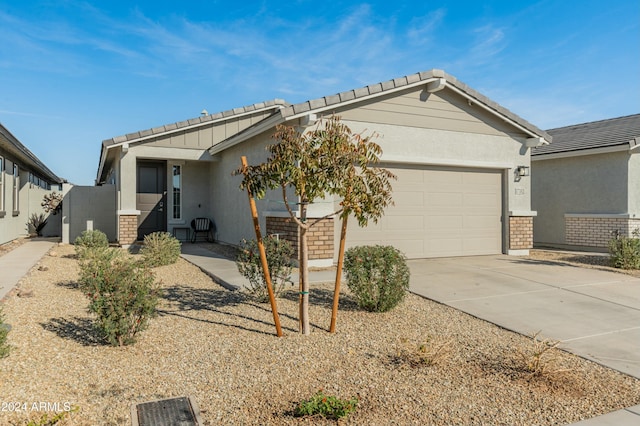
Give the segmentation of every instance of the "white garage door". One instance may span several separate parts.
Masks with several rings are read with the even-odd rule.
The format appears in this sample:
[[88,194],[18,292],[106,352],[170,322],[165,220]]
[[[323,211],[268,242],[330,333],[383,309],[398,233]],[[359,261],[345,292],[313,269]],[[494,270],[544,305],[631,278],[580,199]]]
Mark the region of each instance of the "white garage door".
[[385,167],[398,176],[398,181],[393,181],[393,197],[395,205],[387,208],[384,216],[375,224],[371,222],[366,228],[360,228],[355,221],[350,221],[347,237],[347,246],[381,244],[394,246],[402,251],[410,258],[420,258],[496,254],[502,253],[502,176],[500,171],[492,170],[487,171],[475,169],[422,167]]

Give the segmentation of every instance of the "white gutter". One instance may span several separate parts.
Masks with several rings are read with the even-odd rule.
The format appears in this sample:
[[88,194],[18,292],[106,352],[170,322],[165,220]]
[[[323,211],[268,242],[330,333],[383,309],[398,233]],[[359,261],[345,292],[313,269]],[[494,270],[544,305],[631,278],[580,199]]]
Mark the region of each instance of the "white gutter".
[[583,149],[578,150],[561,152],[544,154],[536,155],[531,155],[531,162],[543,160],[566,158],[581,156],[601,154],[620,152],[630,151],[634,149],[624,145],[616,145],[618,146],[603,147],[599,148]]

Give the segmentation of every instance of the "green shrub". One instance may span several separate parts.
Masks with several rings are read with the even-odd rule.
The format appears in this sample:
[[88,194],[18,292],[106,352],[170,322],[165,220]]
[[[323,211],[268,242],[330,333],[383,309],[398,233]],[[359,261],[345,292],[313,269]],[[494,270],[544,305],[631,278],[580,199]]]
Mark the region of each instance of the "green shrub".
[[144,244],[140,251],[140,253],[143,257],[146,264],[151,267],[161,266],[175,263],[178,259],[181,252],[181,243],[177,239],[167,232],[155,232],[144,237]]
[[298,417],[307,416],[314,416],[319,415],[326,418],[337,420],[350,414],[356,410],[358,400],[354,398],[347,400],[343,400],[333,396],[326,395],[320,390],[308,400],[303,401],[298,404],[294,411],[294,416]]
[[160,293],[159,287],[154,284],[154,275],[144,263],[134,261],[115,248],[89,250],[90,254],[81,260],[80,286],[90,300],[89,311],[96,315],[95,327],[104,339],[113,346],[122,346],[134,343],[136,334],[147,327],[149,318],[155,316]]
[[2,306],[0,306],[0,359],[8,356],[10,351],[10,347],[7,342],[7,337],[9,332],[9,328],[8,324],[5,324],[4,321],[5,317],[2,311]]
[[[284,289],[287,282],[293,284],[289,277],[292,269],[291,264],[291,257],[293,254],[293,247],[289,241],[269,236],[263,239],[267,261],[273,289],[276,297],[280,295]],[[249,280],[250,286],[248,290],[257,301],[265,302],[269,300],[268,293],[262,267],[257,241],[253,240],[248,241],[243,239],[240,244],[240,252],[236,261],[237,268],[242,275]]]
[[610,240],[609,245],[610,260],[612,265],[617,268],[626,269],[640,269],[640,228],[633,231],[632,237],[623,236],[616,232],[614,238]]
[[377,246],[365,246],[353,247],[346,251],[344,261],[344,268],[348,286],[353,293],[359,306],[367,311],[376,312],[385,312],[393,308],[402,301],[408,289],[410,273],[406,261],[406,257],[398,250],[391,246]]
[[99,230],[85,230],[75,239],[74,243],[76,247],[76,251],[81,258],[87,256],[89,251],[96,249],[103,249],[108,247],[109,245],[108,239],[105,233]]

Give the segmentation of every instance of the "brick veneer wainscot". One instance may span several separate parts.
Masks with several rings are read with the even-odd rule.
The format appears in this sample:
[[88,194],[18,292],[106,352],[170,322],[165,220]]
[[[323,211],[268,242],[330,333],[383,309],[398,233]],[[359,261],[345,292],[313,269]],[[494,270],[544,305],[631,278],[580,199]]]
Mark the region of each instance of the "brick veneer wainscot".
[[511,216],[509,219],[509,248],[512,250],[522,250],[531,249],[533,246],[533,217],[523,216]]
[[136,243],[137,238],[138,215],[119,215],[119,231],[118,240],[121,245],[130,245]]
[[565,217],[565,234],[566,244],[571,245],[595,247],[607,248],[609,242],[614,236],[616,232],[628,237],[632,236],[633,230],[640,227],[640,219],[632,218],[627,218],[599,216],[589,217],[576,215]]
[[[308,232],[309,260],[319,259],[332,259],[334,251],[334,220],[331,218],[327,218],[314,225]],[[266,219],[266,230],[267,234],[279,234],[280,238],[290,241],[294,249],[294,257],[298,257],[298,228],[291,218],[285,217],[276,217],[268,216]],[[308,221],[313,221],[313,218],[309,218]]]

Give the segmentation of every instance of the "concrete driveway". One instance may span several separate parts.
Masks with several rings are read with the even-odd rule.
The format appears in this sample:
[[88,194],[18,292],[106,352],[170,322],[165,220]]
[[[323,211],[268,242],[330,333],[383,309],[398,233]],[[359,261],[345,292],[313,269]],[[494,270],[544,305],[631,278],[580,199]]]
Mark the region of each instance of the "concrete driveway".
[[519,333],[528,334],[540,331],[542,337],[563,341],[561,347],[574,353],[630,375],[640,378],[640,279],[625,274],[500,255],[489,256],[413,260],[409,261],[412,274],[410,288],[414,293],[427,297]]

